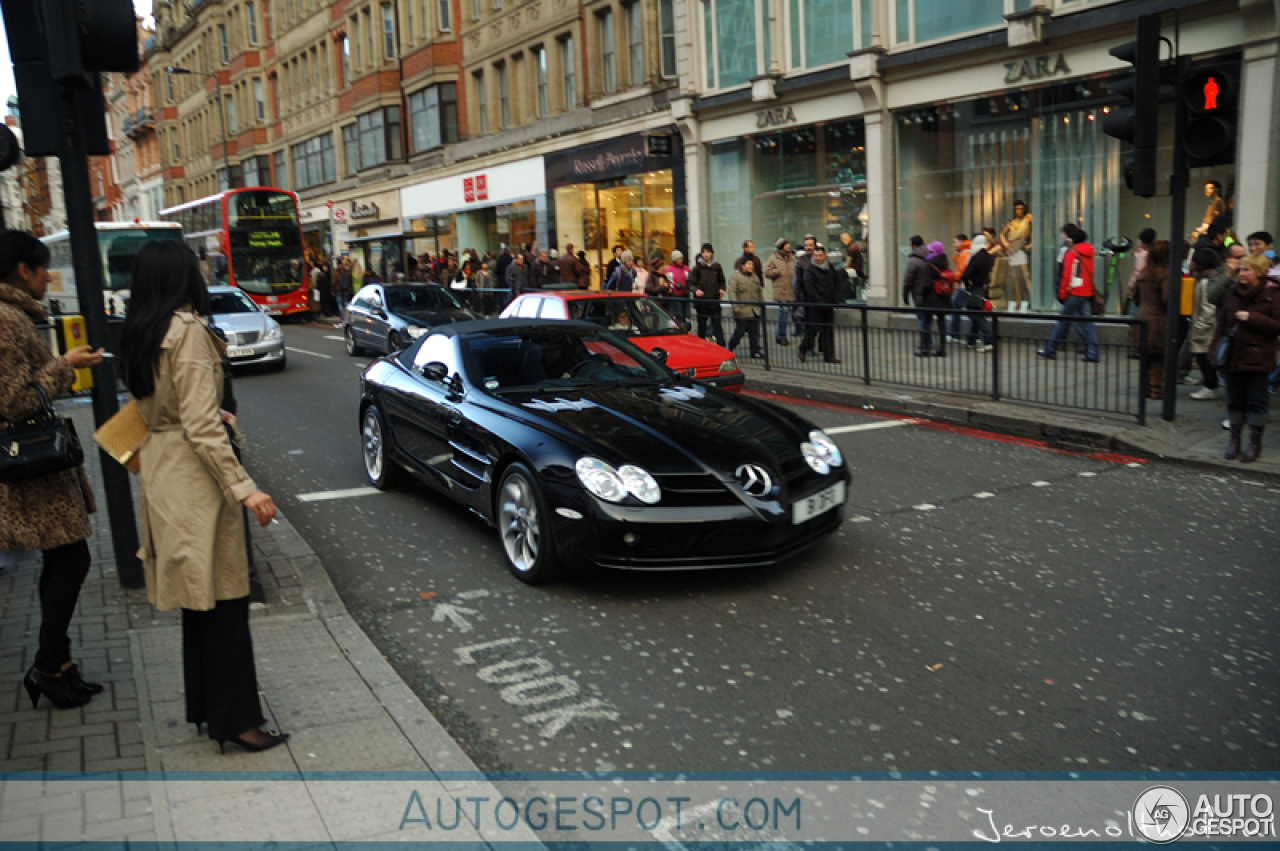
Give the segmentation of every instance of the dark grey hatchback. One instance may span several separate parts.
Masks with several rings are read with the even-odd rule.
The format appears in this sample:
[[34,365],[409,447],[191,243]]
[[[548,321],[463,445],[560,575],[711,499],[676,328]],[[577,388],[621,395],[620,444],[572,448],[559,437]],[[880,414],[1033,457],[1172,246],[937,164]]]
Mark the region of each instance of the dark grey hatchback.
[[390,354],[405,348],[436,326],[475,319],[479,317],[460,304],[450,291],[436,284],[389,284],[377,283],[363,286],[349,304],[342,326],[346,349],[349,355],[356,356],[367,350]]

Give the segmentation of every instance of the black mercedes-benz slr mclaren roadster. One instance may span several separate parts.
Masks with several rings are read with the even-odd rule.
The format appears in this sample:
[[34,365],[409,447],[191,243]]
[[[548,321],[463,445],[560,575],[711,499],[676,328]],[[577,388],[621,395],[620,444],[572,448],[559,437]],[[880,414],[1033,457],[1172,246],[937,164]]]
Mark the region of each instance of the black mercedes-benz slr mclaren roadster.
[[848,465],[832,439],[805,419],[768,402],[699,385],[672,373],[655,357],[594,324],[511,319],[466,322],[440,327],[405,350],[373,362],[363,374],[360,420],[364,465],[372,485],[385,489],[410,473],[495,524],[511,571],[525,583],[550,579],[562,563],[659,570],[769,565],[817,542],[839,526],[850,480]]

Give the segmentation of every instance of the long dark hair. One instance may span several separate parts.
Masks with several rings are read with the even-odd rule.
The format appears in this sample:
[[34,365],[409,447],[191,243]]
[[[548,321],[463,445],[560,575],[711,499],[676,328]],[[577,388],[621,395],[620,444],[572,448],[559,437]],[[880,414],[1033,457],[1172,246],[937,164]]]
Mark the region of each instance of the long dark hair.
[[19,264],[26,263],[32,270],[47,267],[50,261],[50,251],[44,243],[30,234],[20,230],[0,230],[0,281],[7,282],[16,274]]
[[152,240],[145,243],[136,254],[126,315],[121,333],[119,354],[123,379],[131,394],[137,399],[153,395],[155,391],[155,373],[161,352],[161,346],[175,311],[186,307],[201,315],[208,314],[208,295],[196,255],[184,242],[173,240]]

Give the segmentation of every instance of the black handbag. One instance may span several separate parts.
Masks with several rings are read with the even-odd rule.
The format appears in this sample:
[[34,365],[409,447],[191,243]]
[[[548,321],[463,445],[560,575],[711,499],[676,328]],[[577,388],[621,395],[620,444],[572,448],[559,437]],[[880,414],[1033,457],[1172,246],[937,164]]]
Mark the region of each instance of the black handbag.
[[7,483],[21,481],[78,467],[83,463],[84,453],[72,421],[56,414],[44,389],[33,382],[33,386],[41,402],[41,410],[26,420],[11,423],[0,431],[0,482]]

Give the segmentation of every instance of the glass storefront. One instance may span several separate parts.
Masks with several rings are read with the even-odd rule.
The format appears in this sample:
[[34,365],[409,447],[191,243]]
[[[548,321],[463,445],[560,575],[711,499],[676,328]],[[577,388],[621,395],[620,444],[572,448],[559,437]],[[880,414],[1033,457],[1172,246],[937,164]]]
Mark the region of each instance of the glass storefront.
[[664,169],[599,183],[587,183],[556,187],[554,191],[558,240],[561,245],[572,243],[576,250],[585,250],[591,267],[593,286],[600,285],[603,270],[612,257],[612,247],[619,244],[637,256],[647,258],[660,251],[665,259],[677,246],[672,169]]
[[709,144],[710,237],[719,254],[736,257],[744,239],[754,239],[760,255],[768,254],[779,237],[787,237],[797,249],[805,233],[815,234],[837,258],[842,234],[865,244],[868,222],[866,211],[867,197],[865,127],[861,119],[804,126]]
[[660,251],[665,261],[677,247],[688,255],[683,158],[680,135],[671,127],[611,139],[545,156],[553,245],[562,252],[572,243],[574,252],[585,251],[591,270],[591,287],[600,287],[615,245],[647,260]]
[[457,251],[456,228],[453,214],[436,216],[427,216],[409,220],[410,233],[406,234],[409,244],[409,249],[416,257],[428,252],[434,257],[447,250],[452,253]]
[[[1062,226],[1071,222],[1084,229],[1099,253],[1107,239],[1124,237],[1136,244],[1139,231],[1152,226],[1162,240],[1168,237],[1170,202],[1167,182],[1161,177],[1155,199],[1138,198],[1125,186],[1122,169],[1123,143],[1102,134],[1101,119],[1113,106],[1106,79],[1096,78],[950,103],[918,107],[896,112],[898,183],[898,277],[900,281],[911,235],[948,245],[957,233],[974,234],[989,226],[999,234],[1012,218],[1014,201],[1025,201],[1032,219],[1029,265],[1031,310],[1058,311],[1056,266]],[[1187,231],[1199,225],[1209,202],[1203,197],[1209,182],[1221,183],[1226,209],[1230,209],[1234,198],[1235,164],[1192,170],[1187,202]],[[1167,175],[1172,169],[1174,106],[1164,103],[1160,114],[1158,175]],[[1107,263],[1102,257],[1095,265],[1096,284],[1106,288]],[[1125,260],[1113,274],[1113,281],[1126,282],[1132,262]],[[1114,283],[1108,288],[1110,309],[1115,311],[1122,283]],[[1000,259],[995,277],[1003,281],[1010,271]],[[901,296],[890,286],[891,301]]]

